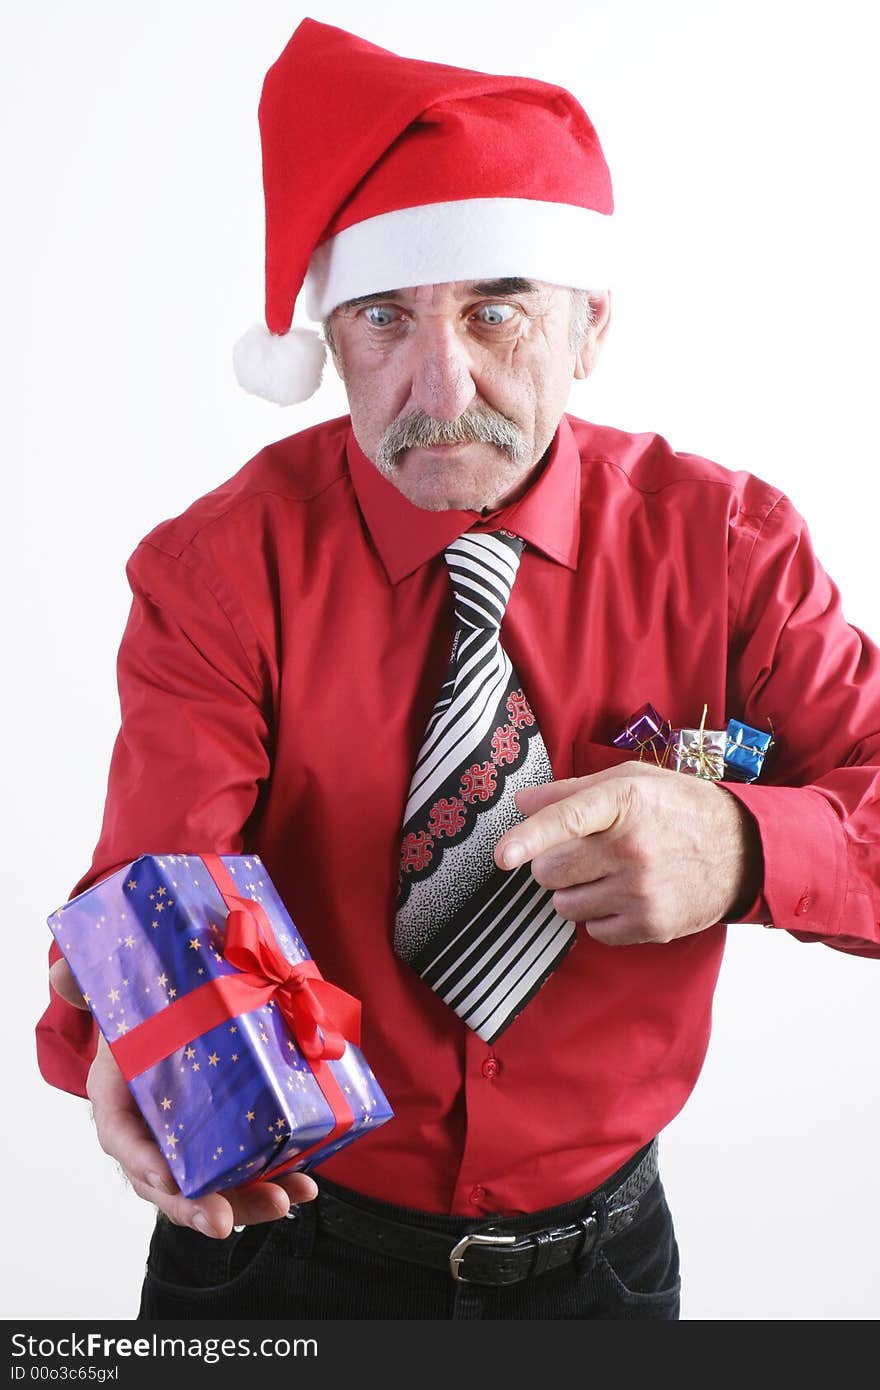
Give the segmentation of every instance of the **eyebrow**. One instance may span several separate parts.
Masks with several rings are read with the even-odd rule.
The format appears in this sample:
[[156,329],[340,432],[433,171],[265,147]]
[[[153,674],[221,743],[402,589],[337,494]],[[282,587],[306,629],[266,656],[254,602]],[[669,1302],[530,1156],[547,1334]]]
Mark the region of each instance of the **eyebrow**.
[[473,284],[472,288],[474,292],[482,296],[502,296],[535,292],[537,287],[532,281],[519,277],[503,277],[479,282]]
[[[483,297],[503,296],[536,292],[537,286],[531,281],[521,277],[501,277],[472,283],[468,289],[473,293]],[[339,307],[354,308],[375,302],[395,299],[403,293],[403,289],[399,288],[379,292],[375,292],[347,300]]]

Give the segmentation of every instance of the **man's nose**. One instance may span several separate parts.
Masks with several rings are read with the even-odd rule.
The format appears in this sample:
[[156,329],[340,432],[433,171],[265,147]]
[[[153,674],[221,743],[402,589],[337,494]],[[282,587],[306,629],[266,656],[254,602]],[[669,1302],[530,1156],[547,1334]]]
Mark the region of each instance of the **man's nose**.
[[467,342],[449,325],[425,330],[420,342],[413,345],[414,357],[411,396],[413,404],[435,418],[445,420],[456,420],[472,402],[477,392],[472,374]]

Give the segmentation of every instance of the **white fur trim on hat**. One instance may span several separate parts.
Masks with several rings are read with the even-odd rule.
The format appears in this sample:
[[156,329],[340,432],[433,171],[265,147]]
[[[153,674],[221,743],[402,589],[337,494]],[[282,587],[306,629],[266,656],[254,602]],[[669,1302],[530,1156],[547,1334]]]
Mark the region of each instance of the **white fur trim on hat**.
[[233,363],[237,380],[244,390],[281,405],[291,405],[304,401],[314,394],[320,383],[326,358],[325,344],[315,330],[294,327],[284,335],[271,334],[263,324],[256,324],[237,341],[233,350]]
[[391,211],[352,225],[317,247],[311,258],[305,282],[307,314],[318,322],[340,304],[363,295],[411,286],[495,277],[518,276],[579,289],[602,289],[612,286],[610,216],[566,203],[514,198],[487,198],[435,203]]

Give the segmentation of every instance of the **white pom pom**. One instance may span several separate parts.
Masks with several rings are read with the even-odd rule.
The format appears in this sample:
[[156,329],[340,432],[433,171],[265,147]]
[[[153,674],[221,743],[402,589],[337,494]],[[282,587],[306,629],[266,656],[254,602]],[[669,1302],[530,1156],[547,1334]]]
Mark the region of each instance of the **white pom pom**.
[[238,383],[248,392],[282,405],[290,405],[304,401],[313,395],[320,383],[326,356],[325,344],[318,333],[313,330],[296,327],[283,335],[271,334],[263,324],[256,324],[236,342],[233,352],[233,364]]

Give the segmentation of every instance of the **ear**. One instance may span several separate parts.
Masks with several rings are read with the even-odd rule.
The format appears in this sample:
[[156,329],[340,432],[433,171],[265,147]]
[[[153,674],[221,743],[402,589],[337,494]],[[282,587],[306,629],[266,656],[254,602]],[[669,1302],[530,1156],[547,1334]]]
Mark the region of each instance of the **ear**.
[[574,380],[584,380],[589,376],[595,366],[610,324],[611,310],[611,292],[607,290],[590,292],[589,299],[593,316],[593,321],[575,358],[574,373]]

